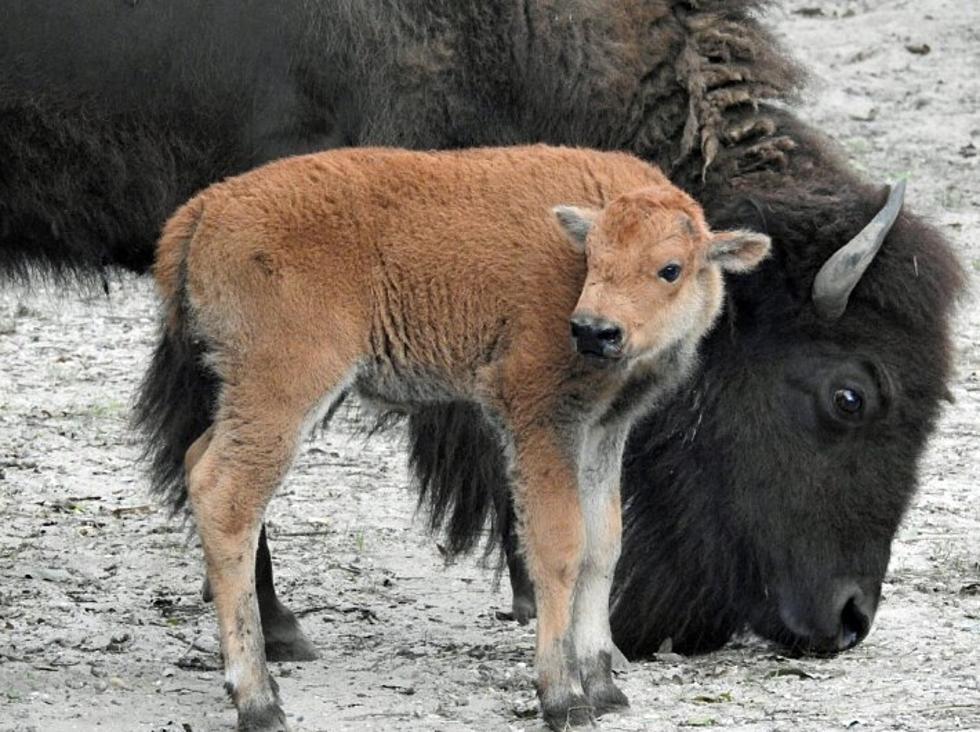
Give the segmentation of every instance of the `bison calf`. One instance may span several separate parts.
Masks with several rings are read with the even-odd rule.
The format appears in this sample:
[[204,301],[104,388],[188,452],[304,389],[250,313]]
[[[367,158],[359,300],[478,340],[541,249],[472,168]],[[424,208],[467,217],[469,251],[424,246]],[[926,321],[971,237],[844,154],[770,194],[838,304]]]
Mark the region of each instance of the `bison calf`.
[[[545,720],[554,728],[589,722],[593,716],[628,703],[611,679],[608,598],[621,532],[619,481],[624,440],[637,410],[678,383],[693,364],[697,343],[721,310],[724,271],[748,270],[766,254],[770,242],[760,233],[710,233],[698,206],[654,168],[625,154],[539,147],[429,154],[377,149],[345,150],[287,159],[210,187],[179,210],[164,227],[154,272],[166,305],[163,335],[141,393],[141,421],[155,439],[158,458],[185,452],[186,485],[164,469],[155,477],[176,507],[188,497],[201,539],[219,623],[226,678],[243,730],[285,730],[277,689],[266,667],[253,564],[264,510],[305,436],[347,389],[396,409],[460,399],[477,403],[498,429],[508,457],[510,481],[538,606],[536,660],[539,695]],[[180,407],[209,394],[214,397],[213,421],[196,429],[180,421]]]

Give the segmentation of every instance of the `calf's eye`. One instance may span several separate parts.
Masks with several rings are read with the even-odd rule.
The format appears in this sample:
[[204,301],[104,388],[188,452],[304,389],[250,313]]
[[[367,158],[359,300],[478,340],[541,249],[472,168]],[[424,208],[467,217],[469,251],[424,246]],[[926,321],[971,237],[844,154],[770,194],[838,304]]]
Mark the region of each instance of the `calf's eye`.
[[858,414],[861,410],[863,406],[863,398],[859,391],[849,388],[842,388],[835,391],[833,397],[833,401],[836,408],[841,412],[847,415],[852,416]]
[[673,282],[677,280],[681,273],[682,269],[680,265],[675,263],[672,263],[665,266],[658,272],[658,276],[662,279],[668,282]]

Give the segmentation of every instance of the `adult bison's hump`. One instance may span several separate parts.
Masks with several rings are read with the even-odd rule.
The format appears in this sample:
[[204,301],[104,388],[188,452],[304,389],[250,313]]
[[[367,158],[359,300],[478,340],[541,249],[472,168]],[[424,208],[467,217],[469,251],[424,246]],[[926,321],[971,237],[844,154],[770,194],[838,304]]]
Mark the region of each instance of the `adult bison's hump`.
[[181,113],[117,112],[107,106],[77,114],[36,100],[0,107],[0,158],[5,162],[0,170],[0,278],[27,280],[38,275],[85,281],[113,266],[143,273],[150,265],[161,222],[177,205],[216,176],[248,166],[240,146],[221,134],[217,121],[193,108]]
[[25,280],[38,273],[86,279],[110,266],[143,271],[149,266],[161,224],[173,209],[208,183],[294,149],[298,96],[286,71],[290,14],[259,2],[221,2],[209,3],[8,3],[0,33],[0,160],[0,276]]
[[30,101],[72,109],[111,104],[113,111],[158,110],[197,89],[208,89],[209,96],[195,98],[196,104],[245,90],[260,76],[270,77],[285,65],[288,53],[284,40],[291,15],[265,3],[223,1],[204,3],[181,0],[172,3],[130,2],[96,2],[88,1],[66,3],[8,2],[0,30],[0,65],[5,73],[0,85],[0,100],[5,108]]

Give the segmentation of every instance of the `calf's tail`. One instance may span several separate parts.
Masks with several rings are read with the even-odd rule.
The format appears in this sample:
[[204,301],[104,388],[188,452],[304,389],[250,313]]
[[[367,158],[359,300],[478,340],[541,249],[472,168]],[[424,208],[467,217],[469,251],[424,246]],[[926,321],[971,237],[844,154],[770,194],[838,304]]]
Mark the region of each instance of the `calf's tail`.
[[175,514],[186,508],[187,490],[184,472],[184,457],[188,447],[211,425],[219,384],[218,378],[204,363],[204,344],[194,333],[186,296],[186,261],[187,251],[203,212],[203,203],[197,198],[178,210],[166,225],[158,245],[154,274],[163,303],[164,318],[159,339],[139,389],[135,406],[134,425],[145,437],[144,457],[149,462],[152,491],[161,497]]

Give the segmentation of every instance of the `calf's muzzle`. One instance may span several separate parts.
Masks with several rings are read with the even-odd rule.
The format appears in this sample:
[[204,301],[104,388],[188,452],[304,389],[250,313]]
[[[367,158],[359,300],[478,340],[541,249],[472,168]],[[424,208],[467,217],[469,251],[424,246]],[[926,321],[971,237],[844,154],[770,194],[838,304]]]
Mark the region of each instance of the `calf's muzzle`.
[[577,351],[583,355],[609,359],[622,357],[623,350],[623,330],[620,325],[608,320],[588,314],[573,314],[570,323],[571,335]]

